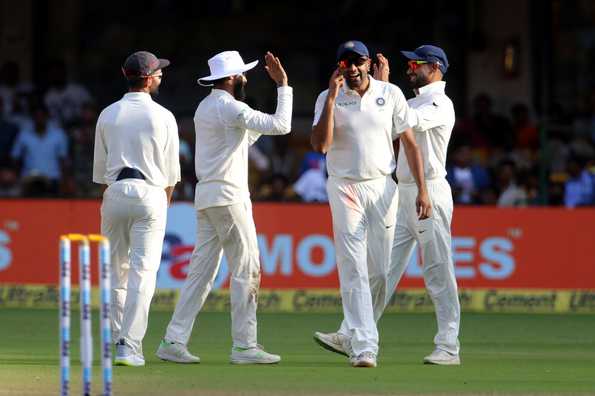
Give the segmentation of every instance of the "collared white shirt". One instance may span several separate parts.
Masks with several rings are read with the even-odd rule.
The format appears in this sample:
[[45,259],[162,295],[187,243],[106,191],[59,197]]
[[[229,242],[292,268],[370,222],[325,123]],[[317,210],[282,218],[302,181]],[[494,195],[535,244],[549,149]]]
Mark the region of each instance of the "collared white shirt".
[[[416,124],[413,128],[415,138],[421,152],[424,168],[424,173],[426,180],[446,177],[446,158],[448,145],[455,122],[455,115],[453,103],[445,93],[445,81],[437,81],[418,89],[417,96],[407,101],[412,111]],[[402,145],[400,144],[396,175],[399,183],[416,183],[412,174]]]
[[196,188],[195,207],[199,210],[216,206],[223,206],[243,202],[249,198],[248,179],[248,148],[262,135],[282,135],[290,132],[293,100],[292,88],[286,86],[277,88],[278,95],[276,111],[274,115],[263,113],[252,109],[245,103],[237,100],[228,92],[214,88],[209,95],[200,102],[194,116],[196,139],[195,169],[198,181]]
[[[345,84],[341,88],[335,102],[333,141],[327,153],[327,167],[329,176],[357,180],[367,180],[382,177],[390,174],[395,168],[395,159],[392,141],[406,129],[412,126],[412,120],[406,100],[401,90],[395,85],[386,82],[378,81],[369,76],[370,84],[368,90],[361,96]],[[318,124],[328,92],[328,88],[318,96],[315,107],[314,125]]]
[[103,110],[98,119],[96,129],[94,154],[93,181],[97,183],[110,185],[115,182],[120,171],[126,167],[138,169],[144,175],[148,184],[163,188],[175,185],[180,179],[179,145],[178,128],[175,118],[172,113],[152,100],[150,94],[139,92],[129,92],[120,100],[112,104]]

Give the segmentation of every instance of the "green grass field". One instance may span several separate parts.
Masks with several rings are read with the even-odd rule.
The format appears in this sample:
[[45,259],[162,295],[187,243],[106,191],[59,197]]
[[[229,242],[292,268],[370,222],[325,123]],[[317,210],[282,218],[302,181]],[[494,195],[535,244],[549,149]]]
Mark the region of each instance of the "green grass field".
[[[595,316],[561,315],[465,314],[463,318],[461,339],[462,347],[462,367],[425,366],[420,363],[423,356],[431,351],[435,325],[432,314],[388,314],[380,321],[381,347],[378,369],[354,369],[349,366],[346,358],[323,350],[311,340],[314,330],[331,331],[339,324],[340,316],[336,314],[263,314],[259,316],[259,341],[271,351],[282,355],[283,361],[277,366],[235,366],[228,363],[230,344],[229,314],[203,313],[191,340],[190,349],[201,356],[202,363],[198,365],[178,365],[159,361],[153,354],[169,319],[169,313],[153,311],[144,344],[147,366],[143,368],[114,367],[114,395],[310,395],[423,394],[457,395],[462,394],[517,394],[521,395],[570,394],[595,394]],[[34,310],[2,309],[0,315],[0,395],[49,395],[58,393],[59,378],[57,310]],[[72,394],[80,394],[80,364],[73,358]],[[73,356],[78,356],[78,320],[73,320]],[[94,394],[100,394],[99,366],[95,363]],[[95,333],[95,357],[98,358],[99,336]],[[95,314],[93,326],[97,330],[98,322]]]

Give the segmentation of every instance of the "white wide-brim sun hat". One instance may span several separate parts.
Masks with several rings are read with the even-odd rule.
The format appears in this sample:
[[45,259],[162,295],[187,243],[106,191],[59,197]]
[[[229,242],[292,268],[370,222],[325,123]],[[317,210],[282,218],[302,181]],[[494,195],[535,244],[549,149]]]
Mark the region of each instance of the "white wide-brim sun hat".
[[245,64],[240,54],[236,51],[224,51],[214,56],[207,61],[210,69],[211,74],[209,76],[198,78],[197,83],[203,86],[211,86],[214,84],[204,83],[203,82],[207,82],[217,80],[222,78],[241,74],[253,68],[258,64],[258,60]]

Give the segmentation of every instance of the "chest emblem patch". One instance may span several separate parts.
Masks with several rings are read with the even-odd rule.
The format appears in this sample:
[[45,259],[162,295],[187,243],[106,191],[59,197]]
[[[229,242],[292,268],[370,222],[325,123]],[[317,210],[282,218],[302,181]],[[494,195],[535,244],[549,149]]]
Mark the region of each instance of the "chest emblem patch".
[[379,106],[384,106],[385,104],[385,99],[381,97],[380,97],[376,99],[376,104]]

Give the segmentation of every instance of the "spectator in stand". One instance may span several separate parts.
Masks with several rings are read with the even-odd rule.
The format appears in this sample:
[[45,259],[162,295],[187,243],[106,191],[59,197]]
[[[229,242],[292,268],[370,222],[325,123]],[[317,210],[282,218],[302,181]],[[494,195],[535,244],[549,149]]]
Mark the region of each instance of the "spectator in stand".
[[273,140],[273,150],[270,159],[272,174],[283,174],[287,180],[292,180],[294,176],[294,170],[296,163],[295,156],[290,144],[291,139],[290,135],[283,135]]
[[256,144],[252,144],[248,150],[248,154],[249,166],[252,167],[260,174],[269,173],[271,166],[271,162],[268,157],[264,154]]
[[263,201],[282,202],[295,201],[297,197],[289,185],[289,181],[285,175],[281,174],[273,174],[268,182],[263,184],[260,188],[258,194],[256,194],[256,199]]
[[98,112],[96,106],[90,103],[87,103],[82,107],[79,125],[73,128],[70,134],[70,157],[72,164],[73,178],[69,180],[75,185],[69,186],[69,190],[78,196],[101,196],[99,185],[92,182],[93,170],[94,144],[94,139]]
[[518,102],[517,104],[513,105],[511,111],[513,133],[516,142],[514,147],[517,149],[529,149],[534,151],[539,148],[539,134],[536,126],[531,121],[529,114],[529,109],[527,105]]
[[481,191],[489,186],[491,181],[489,174],[485,168],[480,165],[472,163],[472,152],[470,147],[465,145],[458,148],[453,157],[453,164],[447,168],[447,179],[452,189],[454,202],[458,204],[476,204],[481,203]]
[[324,159],[318,161],[317,165],[305,171],[299,178],[293,186],[293,189],[297,195],[299,195],[302,200],[306,202],[328,202],[328,198],[326,186],[327,179],[326,172],[325,162]]
[[571,155],[570,144],[569,146],[568,138],[563,131],[557,129],[548,130],[548,137],[546,145],[548,156],[547,160],[550,172],[557,174],[564,173],[566,170],[566,164]]
[[18,187],[17,181],[18,179],[16,173],[13,169],[9,168],[0,168],[0,197],[4,198],[9,197],[14,198],[20,196],[20,190]]
[[63,61],[55,61],[50,64],[48,71],[48,89],[44,97],[44,101],[52,118],[58,119],[63,127],[68,128],[79,120],[82,112],[83,107],[85,104],[93,101],[91,96],[87,89],[83,86],[68,80],[68,75],[66,66]]
[[[9,120],[7,116],[0,112],[0,168],[12,166],[12,163],[10,155],[10,150],[13,145],[19,130],[18,126]],[[4,102],[2,96],[0,96],[0,107],[1,109]]]
[[[4,63],[0,69],[0,100],[3,102],[0,105],[0,113],[9,118],[15,111],[15,107],[21,107],[26,106],[27,101],[26,99],[33,91],[32,83],[22,82],[20,76],[20,70],[18,64],[15,62],[9,61]],[[28,111],[28,109],[23,110]]]
[[[19,130],[16,124],[13,123],[6,119],[5,115],[0,110],[0,197],[13,197],[18,195],[18,189],[16,185],[17,175],[14,169],[10,151],[14,143]],[[3,97],[0,95],[0,109],[2,108],[3,102]]]
[[304,158],[303,158],[298,172],[298,176],[300,176],[310,169],[321,169],[321,163],[325,164],[326,157],[324,154],[313,151],[309,151],[304,154]]
[[539,172],[539,168],[535,167],[528,171],[526,175],[525,180],[524,186],[527,196],[527,204],[530,206],[538,206],[541,202],[540,191]]
[[576,158],[571,158],[568,163],[567,168],[568,175],[569,177],[565,184],[564,193],[564,204],[566,207],[573,208],[579,206],[593,205],[594,201],[594,196],[593,175],[587,168],[582,165],[581,161]]
[[68,152],[68,143],[66,135],[62,129],[60,129],[48,122],[49,118],[48,111],[43,104],[38,104],[33,111],[33,129],[25,129],[20,131],[12,148],[11,156],[15,163],[16,167],[21,169],[21,181],[23,195],[29,197],[57,196],[59,192],[61,179],[65,169]]
[[527,194],[522,185],[517,184],[517,176],[515,163],[511,161],[503,161],[498,168],[498,180],[500,187],[500,195],[498,199],[497,205],[501,207],[522,207],[527,206]]
[[587,163],[586,168],[591,178],[593,191],[593,197],[592,204],[595,205],[595,158],[591,158]]
[[177,200],[193,201],[194,197],[196,180],[194,164],[194,122],[191,117],[177,116],[178,123],[180,151],[181,181],[175,186],[174,197]]
[[588,137],[583,135],[584,136],[577,136],[569,143],[569,148],[573,156],[581,162],[585,163],[591,159],[595,158],[595,148]]
[[498,192],[496,188],[492,185],[490,185],[479,191],[479,203],[482,205],[496,206],[498,202]]
[[461,120],[457,122],[453,134],[453,147],[467,144],[475,148],[480,148],[485,150],[502,149],[509,149],[513,146],[514,138],[510,122],[504,117],[493,112],[492,105],[492,99],[487,94],[483,93],[476,96],[473,102],[473,115],[471,119]]

